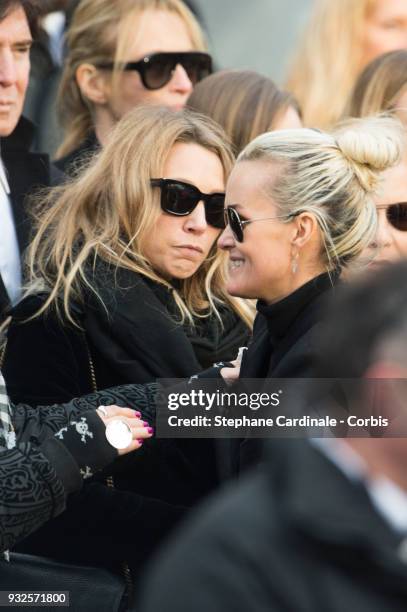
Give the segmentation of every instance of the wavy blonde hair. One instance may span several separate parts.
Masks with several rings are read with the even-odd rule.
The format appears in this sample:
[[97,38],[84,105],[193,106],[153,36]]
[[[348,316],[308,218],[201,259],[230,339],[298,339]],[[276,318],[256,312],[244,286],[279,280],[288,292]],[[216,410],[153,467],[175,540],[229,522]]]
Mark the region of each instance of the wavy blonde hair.
[[254,71],[246,70],[223,70],[207,77],[197,84],[187,102],[188,107],[209,116],[223,127],[237,154],[252,140],[260,134],[274,129],[277,121],[291,105],[300,114],[299,107],[292,95],[279,89],[271,79]]
[[382,111],[389,111],[394,112],[403,110],[407,112],[407,108],[403,109],[397,107],[398,98],[407,91],[407,50],[399,50],[383,54],[368,64],[357,80],[345,111],[345,116],[362,117],[376,114]]
[[182,0],[82,0],[76,10],[67,34],[67,42],[68,52],[66,57],[57,101],[59,120],[64,129],[64,139],[56,154],[57,158],[63,157],[78,147],[94,128],[93,103],[83,95],[76,80],[76,73],[79,66],[85,63],[96,65],[108,61],[113,61],[115,65],[111,78],[116,80],[121,71],[121,60],[130,41],[133,43],[137,32],[137,24],[143,12],[150,10],[168,11],[179,16],[185,24],[190,37],[193,49],[206,51],[206,44],[203,33],[195,17]]
[[297,99],[302,111],[305,125],[326,129],[334,125],[343,114],[344,108],[361,68],[362,54],[361,41],[366,20],[374,7],[376,0],[316,0],[312,14],[291,62],[285,86]]
[[[180,282],[177,290],[154,269],[144,254],[144,247],[161,212],[159,190],[151,188],[150,181],[151,177],[162,177],[167,156],[176,143],[195,143],[216,154],[221,162],[226,180],[231,170],[234,159],[221,128],[209,119],[187,111],[176,113],[168,109],[157,107],[137,107],[118,123],[104,148],[73,181],[52,190],[37,205],[35,236],[28,253],[31,290],[45,289],[50,294],[36,317],[53,304],[59,314],[75,324],[71,311],[72,300],[83,302],[85,289],[97,293],[91,282],[97,259],[117,268],[123,268],[144,276],[171,289],[179,309],[181,322],[188,320],[192,325],[195,318],[215,314],[220,319],[218,308],[221,303],[233,308],[249,326],[252,322],[252,309],[242,300],[230,297],[226,291],[226,257],[214,244],[207,258],[193,276]],[[63,313],[59,304],[61,297],[63,302]]]
[[281,164],[281,170],[266,188],[281,213],[289,216],[287,221],[292,220],[292,216],[305,212],[311,213],[316,218],[321,233],[327,270],[348,265],[370,244],[375,235],[377,218],[373,197],[380,187],[380,175],[382,171],[396,164],[401,159],[405,140],[404,129],[398,120],[387,117],[350,120],[337,127],[331,134],[312,129],[286,130],[269,133],[260,136],[247,146],[238,158],[238,162],[260,160]]

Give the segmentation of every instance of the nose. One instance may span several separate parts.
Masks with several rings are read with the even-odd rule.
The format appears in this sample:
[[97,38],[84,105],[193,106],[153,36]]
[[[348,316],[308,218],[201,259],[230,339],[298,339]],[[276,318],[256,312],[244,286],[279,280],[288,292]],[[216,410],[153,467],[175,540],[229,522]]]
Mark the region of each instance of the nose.
[[386,209],[382,209],[378,211],[378,223],[376,235],[373,241],[370,246],[375,249],[380,250],[387,247],[391,246],[393,239],[393,231],[392,227],[388,221],[386,215]]
[[181,64],[177,64],[173,72],[173,75],[170,83],[171,87],[171,90],[184,95],[188,95],[192,93],[193,85],[185,69]]
[[231,230],[229,225],[228,224],[221,234],[218,240],[217,244],[220,249],[225,250],[229,250],[235,247],[236,245],[236,241],[234,236]]
[[0,52],[0,83],[3,87],[7,87],[12,85],[16,83],[17,77],[17,71],[14,58],[12,53],[10,49],[4,48]]
[[208,226],[206,219],[204,203],[200,201],[195,208],[189,215],[185,217],[184,229],[188,232],[197,234],[201,234],[205,232]]

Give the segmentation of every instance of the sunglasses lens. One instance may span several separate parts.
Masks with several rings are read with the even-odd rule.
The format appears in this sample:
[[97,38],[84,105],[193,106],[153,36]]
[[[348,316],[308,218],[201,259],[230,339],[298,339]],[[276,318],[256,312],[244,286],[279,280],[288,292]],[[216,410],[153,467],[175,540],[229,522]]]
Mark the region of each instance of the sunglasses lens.
[[161,54],[156,54],[158,55],[152,56],[144,71],[145,83],[150,90],[163,88],[171,79],[173,70],[175,66],[175,60],[171,55]]
[[199,198],[192,187],[189,187],[180,183],[172,183],[167,185],[163,193],[163,209],[168,213],[182,216],[191,213],[197,203]]
[[228,207],[226,210],[229,224],[232,232],[238,242],[243,242],[243,230],[240,221],[239,215],[234,208]]
[[210,56],[200,55],[196,55],[192,54],[188,58],[187,56],[180,62],[185,70],[191,82],[195,85],[195,84],[211,74],[212,68]]
[[400,231],[407,231],[407,203],[393,205],[388,207],[387,212],[387,218],[390,224],[396,229]]
[[225,197],[222,193],[222,195],[214,195],[208,198],[207,202],[205,206],[205,211],[207,223],[212,226],[219,229],[224,229],[226,225],[224,215],[224,201]]

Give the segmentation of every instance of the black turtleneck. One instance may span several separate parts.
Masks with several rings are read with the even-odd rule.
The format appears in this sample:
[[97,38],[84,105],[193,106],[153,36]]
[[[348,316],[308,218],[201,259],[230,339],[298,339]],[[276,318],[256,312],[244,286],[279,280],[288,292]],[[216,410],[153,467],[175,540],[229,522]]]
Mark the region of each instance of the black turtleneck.
[[314,346],[313,329],[320,320],[321,303],[338,280],[340,272],[324,273],[314,278],[283,299],[270,305],[259,299],[257,306],[258,314],[255,321],[253,339],[242,363],[241,378],[264,378],[272,376],[281,377],[307,377],[310,373],[309,368]]

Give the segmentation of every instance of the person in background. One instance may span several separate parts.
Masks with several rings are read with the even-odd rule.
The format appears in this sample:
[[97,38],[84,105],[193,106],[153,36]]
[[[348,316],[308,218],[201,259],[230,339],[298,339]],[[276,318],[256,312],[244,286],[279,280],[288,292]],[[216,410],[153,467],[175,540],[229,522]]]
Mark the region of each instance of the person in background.
[[[378,227],[375,237],[363,253],[360,261],[363,271],[367,265],[373,270],[382,265],[407,257],[407,158],[405,153],[400,163],[384,172],[380,191],[375,198],[378,217]],[[373,60],[364,70],[359,77],[348,102],[345,116],[358,117],[364,117],[383,112],[397,116],[406,126],[407,112],[407,51],[401,50],[387,53]]]
[[[142,582],[142,592],[135,609],[140,612],[202,612],[225,612],[306,610],[317,612],[348,609],[363,612],[404,612],[407,604],[407,483],[405,467],[407,459],[407,441],[405,437],[349,438],[343,439],[308,440],[284,439],[270,441],[267,457],[262,469],[248,474],[238,483],[217,495],[168,541]],[[405,382],[407,375],[407,264],[403,262],[366,278],[354,286],[350,285],[335,294],[328,312],[317,372],[318,376],[353,379],[351,400],[363,408],[370,396],[367,378],[388,379],[380,381],[383,390],[381,411],[396,403],[402,416],[407,417]]]
[[183,109],[195,83],[212,72],[212,64],[200,26],[192,13],[181,0],[88,0],[82,0],[75,12],[67,34],[68,49],[59,94],[59,116],[65,131],[63,141],[56,154],[58,167],[65,172],[73,172],[76,167],[81,167],[81,160],[100,146],[104,146],[111,130],[118,120],[134,107],[143,104],[163,105],[175,110]]
[[[7,550],[65,509],[67,496],[80,490],[84,479],[113,462],[118,457],[140,448],[144,439],[151,437],[152,431],[141,418],[140,412],[115,405],[99,406],[107,401],[131,402],[135,394],[132,386],[119,388],[73,400],[67,404],[36,409],[23,404],[13,405],[9,402],[3,377],[0,371],[0,552]],[[124,421],[127,425],[128,444],[120,449],[111,445],[106,438],[106,426],[114,421]],[[24,480],[24,487],[10,486],[10,483]]]
[[253,71],[245,70],[223,70],[207,77],[197,84],[187,102],[188,107],[210,117],[223,127],[233,146],[236,155],[258,135],[273,130],[301,127],[301,115],[299,107],[291,94],[280,90],[271,79]]
[[286,89],[292,93],[298,101],[303,114],[304,125],[324,129],[333,125],[342,117],[349,96],[360,73],[368,63],[381,54],[394,50],[407,48],[407,0],[315,0],[312,16],[294,55],[285,85]]
[[350,96],[344,115],[354,117],[360,117],[372,115],[382,112],[396,113],[405,124],[407,117],[407,50],[400,50],[387,53],[380,56],[367,65],[360,75]]
[[56,182],[60,174],[50,163],[48,155],[40,153],[32,153],[30,149],[34,134],[33,125],[22,116],[22,112],[30,73],[30,49],[37,30],[37,18],[36,5],[33,0],[3,0],[0,5],[0,164],[0,226],[1,230],[0,249],[0,324],[7,315],[8,308],[17,302],[21,295],[22,274],[21,259],[29,241],[30,223],[25,201],[27,195],[31,193],[34,187],[47,186]]

